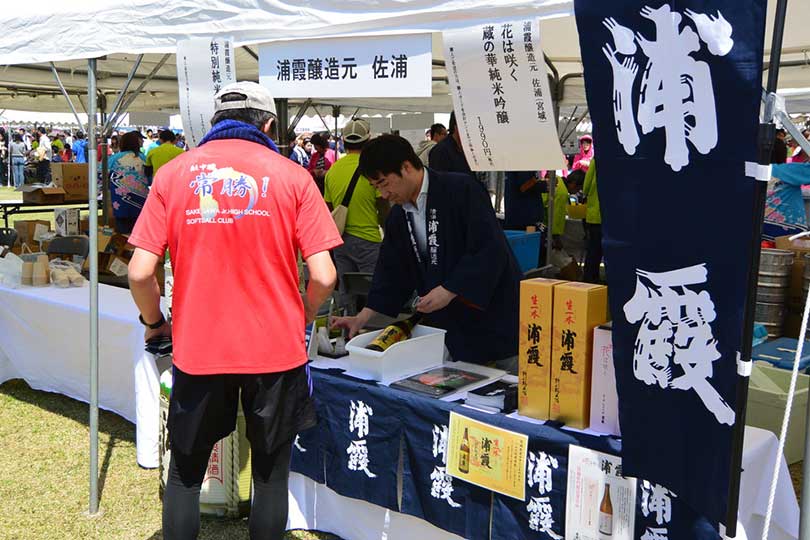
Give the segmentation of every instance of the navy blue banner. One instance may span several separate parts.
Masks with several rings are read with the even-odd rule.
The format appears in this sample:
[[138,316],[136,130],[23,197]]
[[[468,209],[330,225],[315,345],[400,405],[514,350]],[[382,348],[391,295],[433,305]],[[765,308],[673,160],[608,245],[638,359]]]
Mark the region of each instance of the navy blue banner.
[[324,468],[324,457],[322,445],[323,435],[323,423],[319,421],[319,424],[307,430],[301,432],[295,439],[292,451],[290,469],[291,471],[302,474],[319,483],[325,483]]
[[604,247],[613,323],[614,358],[620,402],[624,473],[661,484],[714,523],[725,521],[732,428],[735,421],[736,358],[740,349],[750,242],[754,179],[745,175],[745,161],[756,162],[766,0],[686,0],[675,2],[624,0],[574,0],[588,101],[593,124]]
[[450,411],[458,407],[457,405],[407,394],[403,392],[396,392],[401,405],[400,412],[402,416],[405,440],[405,450],[403,474],[402,512],[421,518],[443,529],[472,540],[488,540],[491,492],[448,475],[446,469]]
[[323,443],[326,473],[326,485],[341,495],[364,500],[394,510],[398,510],[397,491],[397,465],[399,461],[402,428],[395,400],[381,399],[382,389],[362,383],[344,380],[342,384],[321,384],[318,377],[313,377],[321,406],[318,411],[320,422],[323,426]]

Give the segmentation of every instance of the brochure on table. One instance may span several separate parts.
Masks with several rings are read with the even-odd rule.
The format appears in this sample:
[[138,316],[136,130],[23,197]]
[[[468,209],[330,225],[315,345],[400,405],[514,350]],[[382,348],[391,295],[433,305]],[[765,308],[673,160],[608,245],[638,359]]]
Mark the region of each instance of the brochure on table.
[[[456,392],[449,393],[437,399],[444,401],[454,401],[466,397],[467,392],[488,384],[505,376],[506,372],[501,370],[464,362],[459,362],[445,361],[441,365],[446,367],[473,372],[485,376],[482,380],[465,387]],[[335,359],[329,358],[315,354],[310,357],[311,361],[310,366],[317,369],[340,369],[350,376],[360,378],[364,378],[360,374],[353,372],[349,363],[347,357]],[[421,369],[408,374],[404,378],[419,374],[429,370]],[[386,383],[379,383],[389,387],[395,381],[391,381]]]
[[619,457],[580,447],[572,444],[569,449],[568,482],[566,509],[566,533],[572,538],[578,538],[582,540],[608,538],[612,540],[633,540],[635,512],[636,508],[636,478],[622,477],[622,461]]

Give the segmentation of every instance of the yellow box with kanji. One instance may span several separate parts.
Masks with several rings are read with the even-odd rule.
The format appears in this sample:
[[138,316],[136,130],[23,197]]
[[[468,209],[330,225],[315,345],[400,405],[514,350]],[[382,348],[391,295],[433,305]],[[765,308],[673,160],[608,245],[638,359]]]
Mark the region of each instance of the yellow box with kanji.
[[607,321],[607,287],[600,285],[572,282],[556,286],[554,290],[554,303],[552,331],[551,386],[550,413],[551,419],[563,422],[568,426],[583,429],[589,426],[593,332],[594,328]]
[[555,286],[566,283],[566,281],[539,278],[520,281],[519,345],[519,379],[518,398],[519,414],[543,420],[549,419],[551,379],[551,340],[553,299]]

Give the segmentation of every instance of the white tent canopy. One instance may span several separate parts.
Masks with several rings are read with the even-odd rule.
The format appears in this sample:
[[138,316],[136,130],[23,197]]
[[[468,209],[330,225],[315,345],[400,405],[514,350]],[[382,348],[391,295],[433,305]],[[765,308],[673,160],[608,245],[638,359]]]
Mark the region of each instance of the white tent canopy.
[[[407,99],[320,100],[319,111],[328,115],[333,104],[353,108],[362,107],[365,112],[448,112],[452,105],[445,79],[441,30],[478,23],[526,17],[540,17],[543,47],[563,82],[560,98],[563,105],[585,104],[579,44],[571,0],[451,0],[439,1],[413,0],[408,2],[369,0],[342,1],[316,0],[304,4],[267,0],[101,0],[52,6],[48,15],[34,14],[25,4],[10,4],[0,14],[0,23],[6,32],[0,33],[0,75],[0,108],[60,112],[70,111],[46,62],[54,62],[78,112],[83,112],[86,101],[86,57],[98,57],[98,85],[110,108],[117,92],[123,85],[138,53],[146,54],[133,84],[143,79],[168,52],[169,58],[128,110],[177,112],[178,98],[174,52],[178,40],[194,37],[232,36],[236,45],[237,74],[240,79],[258,80],[257,44],[283,40],[398,33],[433,32],[434,78],[432,97]],[[802,24],[810,19],[810,2],[789,2],[783,61],[797,64],[780,69],[780,88],[810,88],[810,66],[807,56],[810,46],[810,33],[805,32]],[[766,61],[770,42],[774,2],[770,2],[766,48]]]
[[[86,102],[86,57],[98,57],[98,86],[110,104],[123,84],[138,53],[145,56],[134,82],[138,82],[157,65],[165,53],[174,53],[178,40],[195,37],[232,36],[237,47],[237,74],[240,79],[258,80],[258,66],[254,56],[257,44],[276,40],[400,33],[434,32],[434,59],[443,58],[438,31],[483,21],[527,17],[543,18],[570,15],[573,9],[571,0],[465,0],[443,1],[414,0],[409,2],[364,0],[345,2],[318,0],[306,3],[263,0],[138,0],[85,0],[77,5],[55,5],[48,15],[34,14],[24,4],[12,4],[0,13],[0,24],[5,30],[0,36],[0,79],[0,108],[58,111],[69,111],[47,63],[54,61],[77,110],[81,113]],[[452,107],[442,67],[434,69],[434,97],[406,100],[330,100],[328,105],[335,104],[383,111],[446,112]],[[176,68],[172,55],[129,108],[136,111],[174,111],[178,110]]]

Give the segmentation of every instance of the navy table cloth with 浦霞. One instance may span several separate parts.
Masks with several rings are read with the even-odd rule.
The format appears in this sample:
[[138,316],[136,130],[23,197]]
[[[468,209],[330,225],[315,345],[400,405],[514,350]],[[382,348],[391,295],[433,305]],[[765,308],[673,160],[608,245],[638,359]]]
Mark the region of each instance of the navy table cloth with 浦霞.
[[737,356],[740,351],[751,239],[754,178],[746,176],[746,162],[756,162],[766,0],[685,0],[676,2],[628,0],[574,0],[588,102],[594,132],[605,259],[613,324],[613,347],[620,406],[624,473],[656,481],[715,524],[725,520],[737,376]]
[[[421,518],[442,529],[469,539],[519,540],[564,538],[569,446],[573,444],[616,455],[620,453],[620,442],[612,437],[600,437],[512,419],[500,414],[487,414],[456,403],[449,403],[361,381],[335,372],[312,369],[312,376],[319,418],[319,426],[300,434],[293,448],[292,469],[328,486],[341,495],[363,500]],[[452,411],[501,428],[529,435],[527,463],[543,464],[551,470],[550,480],[543,482],[528,474],[524,501],[498,494],[446,475],[446,432]],[[670,540],[717,540],[719,536],[707,520],[697,515],[676,497],[668,498],[666,508],[654,502],[661,502],[662,486],[649,485],[647,504],[642,499],[643,485],[639,483],[635,538],[641,540],[650,528],[657,529],[656,520],[666,516]],[[402,461],[402,507],[397,506],[397,467]],[[357,440],[364,440],[367,460],[348,450]],[[550,519],[540,519],[542,503],[550,506]],[[374,476],[367,475],[363,466]]]

